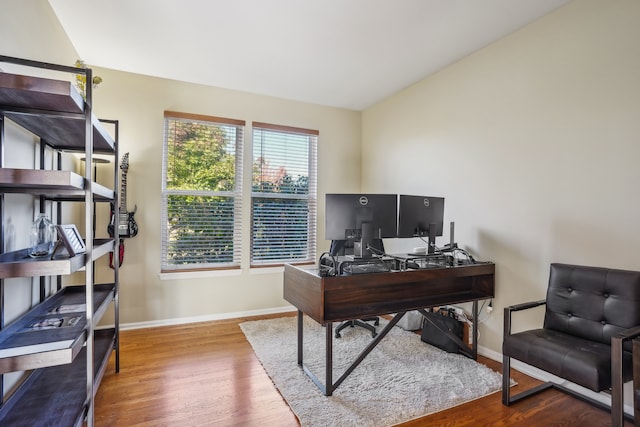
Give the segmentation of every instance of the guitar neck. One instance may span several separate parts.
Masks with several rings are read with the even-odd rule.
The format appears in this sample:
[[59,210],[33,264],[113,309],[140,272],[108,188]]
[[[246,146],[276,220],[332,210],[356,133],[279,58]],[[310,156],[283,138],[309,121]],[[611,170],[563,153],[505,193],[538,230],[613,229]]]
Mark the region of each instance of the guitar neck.
[[126,199],[126,179],[127,173],[123,171],[121,181],[121,192],[120,207],[120,211],[123,212],[127,212]]

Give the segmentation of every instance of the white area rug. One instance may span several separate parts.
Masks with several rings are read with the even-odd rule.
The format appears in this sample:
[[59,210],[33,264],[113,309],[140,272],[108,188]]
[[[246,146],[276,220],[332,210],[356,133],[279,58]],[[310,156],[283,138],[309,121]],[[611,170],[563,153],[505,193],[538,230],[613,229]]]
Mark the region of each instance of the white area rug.
[[[452,407],[497,391],[501,388],[501,375],[485,366],[461,355],[446,353],[421,341],[419,335],[395,327],[329,397],[325,396],[297,364],[297,346],[296,317],[284,317],[275,319],[245,322],[240,326],[268,374],[303,426],[390,426]],[[342,333],[342,338],[333,340],[334,383],[371,340],[371,333],[361,328],[347,328]],[[304,364],[324,382],[325,329],[305,315],[304,332]],[[382,318],[379,332],[387,323]]]

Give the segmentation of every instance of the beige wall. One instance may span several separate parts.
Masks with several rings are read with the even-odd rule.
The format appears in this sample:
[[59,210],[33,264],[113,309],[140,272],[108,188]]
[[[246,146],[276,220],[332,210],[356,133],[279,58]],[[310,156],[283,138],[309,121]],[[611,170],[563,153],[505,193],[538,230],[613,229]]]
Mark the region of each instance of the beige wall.
[[[105,82],[95,91],[95,104],[100,117],[120,119],[120,153],[130,152],[127,193],[127,208],[139,207],[135,217],[141,230],[136,237],[125,241],[125,262],[121,270],[121,314],[124,322],[152,322],[180,318],[194,318],[289,307],[282,297],[282,271],[244,268],[239,274],[226,274],[197,278],[190,277],[160,278],[161,183],[163,138],[163,111],[169,110],[245,120],[245,171],[251,171],[251,121],[257,121],[319,130],[318,159],[319,214],[318,219],[318,253],[328,248],[324,238],[324,193],[359,189],[360,113],[180,82],[103,69],[95,69]],[[250,230],[246,221],[243,247],[248,250]],[[250,200],[245,198],[243,217],[250,218]],[[250,189],[250,176],[246,175],[244,187]],[[243,260],[245,265],[250,264],[246,249]],[[108,171],[102,167],[98,173],[108,177]]]
[[[41,61],[72,65],[77,58],[77,54],[63,29],[46,0],[35,0],[26,2],[21,0],[2,0],[0,18],[0,54],[10,56],[19,57]],[[7,71],[9,67],[3,64],[1,67]]]
[[[456,221],[456,241],[482,259],[496,261],[497,279],[493,313],[481,328],[481,344],[497,352],[501,351],[503,306],[544,297],[550,262],[561,262],[640,270],[640,200],[638,196],[640,145],[640,2],[633,0],[576,0],[567,6],[363,112],[363,189],[444,196],[446,221]],[[530,317],[522,322],[534,325]],[[408,248],[416,243],[404,242]]]

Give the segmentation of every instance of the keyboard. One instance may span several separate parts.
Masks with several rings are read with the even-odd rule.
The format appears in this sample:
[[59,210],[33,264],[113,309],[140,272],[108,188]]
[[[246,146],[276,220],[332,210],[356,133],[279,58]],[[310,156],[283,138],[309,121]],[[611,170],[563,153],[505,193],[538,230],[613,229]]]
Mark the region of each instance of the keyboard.
[[347,275],[366,274],[388,272],[390,271],[388,267],[384,263],[380,262],[374,263],[349,263],[343,266],[342,273]]

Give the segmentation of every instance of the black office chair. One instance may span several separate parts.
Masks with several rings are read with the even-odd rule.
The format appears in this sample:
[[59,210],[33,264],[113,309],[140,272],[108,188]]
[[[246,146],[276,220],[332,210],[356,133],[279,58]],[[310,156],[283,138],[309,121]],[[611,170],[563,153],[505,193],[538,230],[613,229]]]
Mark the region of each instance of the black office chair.
[[[344,321],[336,327],[335,334],[335,338],[341,338],[340,332],[344,330],[345,328],[358,326],[368,330],[372,333],[372,337],[377,337],[377,331],[376,326],[379,326],[379,317],[371,317],[369,318],[355,319]],[[354,249],[353,240],[333,240],[329,252],[331,256],[337,256],[354,255]],[[373,248],[381,253],[384,253],[384,247],[381,239],[374,239],[372,244]],[[367,323],[365,322],[373,322],[373,324]]]

